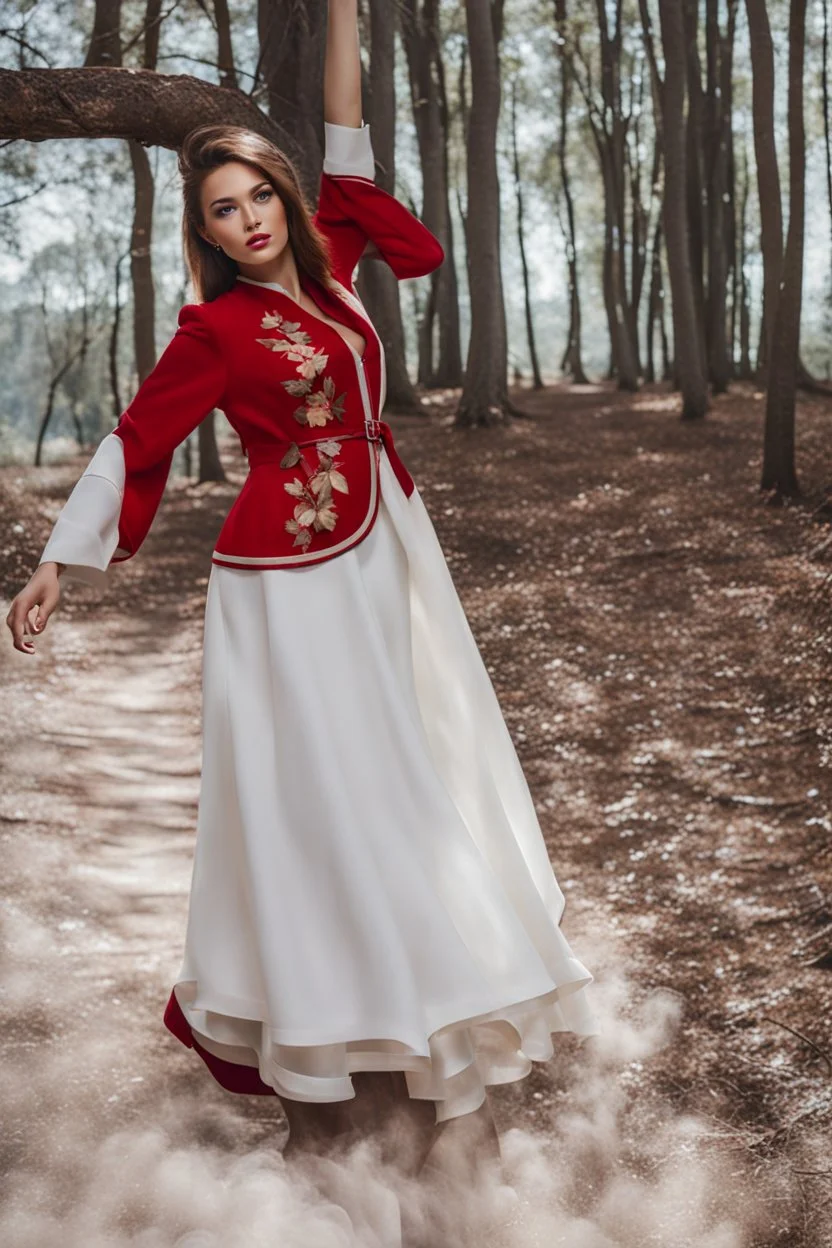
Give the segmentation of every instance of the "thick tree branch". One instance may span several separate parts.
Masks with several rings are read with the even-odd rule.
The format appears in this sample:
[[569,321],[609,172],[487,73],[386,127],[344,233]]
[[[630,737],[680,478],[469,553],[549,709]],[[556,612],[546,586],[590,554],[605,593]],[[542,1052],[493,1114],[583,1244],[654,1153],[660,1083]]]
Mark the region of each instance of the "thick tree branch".
[[244,126],[282,144],[284,140],[282,129],[266,115],[241,91],[225,88],[188,75],[167,75],[152,71],[125,68],[93,67],[86,68],[9,70],[0,68],[0,137],[37,142],[54,139],[116,137],[176,149],[191,129],[211,121]]

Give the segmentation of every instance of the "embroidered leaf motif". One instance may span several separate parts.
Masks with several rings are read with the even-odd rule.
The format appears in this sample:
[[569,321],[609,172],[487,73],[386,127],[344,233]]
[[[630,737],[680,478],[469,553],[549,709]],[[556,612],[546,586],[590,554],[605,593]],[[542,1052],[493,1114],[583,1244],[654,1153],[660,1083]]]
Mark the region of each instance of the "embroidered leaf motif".
[[312,385],[311,381],[304,379],[292,379],[281,382],[283,386],[289,394],[295,397],[299,397],[308,394],[311,389]]
[[[305,551],[312,540],[312,532],[332,531],[337,524],[338,514],[332,499],[333,488],[346,493],[348,489],[346,478],[335,468],[333,459],[319,448],[320,471],[311,477],[306,485],[296,476],[293,481],[283,483],[286,492],[299,500],[293,510],[293,516],[285,522],[285,530],[294,535],[293,547],[299,546]],[[299,447],[293,443],[284,459],[295,451],[300,459]],[[332,449],[337,449],[338,444],[330,441],[327,445]]]
[[301,453],[297,444],[293,442],[287,450],[280,462],[280,468],[290,468],[295,466],[301,459]]
[[322,389],[311,393],[308,397],[306,407],[308,425],[315,427],[323,426],[329,421],[333,419],[334,414],[329,397]]
[[278,312],[264,314],[261,320],[261,329],[277,329],[282,331],[285,336],[300,344],[307,344],[311,343],[311,337],[305,332],[300,330],[300,323],[285,321]]
[[319,531],[322,529],[329,531],[333,530],[337,521],[337,514],[333,506],[326,506],[318,510],[313,521],[314,528]]
[[290,519],[285,522],[285,530],[296,535],[293,543],[293,547],[300,546],[305,549],[312,540],[312,535],[308,528],[302,529],[296,519]]
[[333,489],[345,493],[349,492],[348,483],[342,473],[332,466],[332,460],[324,460],[321,466],[321,470],[310,478],[309,487],[318,496],[319,500],[325,495],[329,497]]
[[294,516],[300,526],[307,527],[313,523],[317,514],[317,510],[314,505],[304,501],[296,506],[294,512]]
[[275,340],[278,344],[275,349],[284,352],[291,361],[296,362],[301,362],[309,360],[315,355],[315,349],[313,345],[296,344],[289,341],[279,340]]
[[[324,373],[329,361],[328,353],[314,347],[311,336],[300,328],[301,323],[285,320],[277,311],[262,315],[261,329],[277,331],[279,336],[257,339],[258,344],[296,365],[297,378],[283,379],[281,383],[287,394],[307,400],[293,410],[293,417],[302,426],[314,428],[321,427],[333,420],[343,423],[346,391],[336,397],[335,381],[331,375],[323,376],[319,389],[313,389],[313,382]],[[333,490],[348,494],[348,483],[334,458],[341,446],[336,440],[318,443],[319,471],[309,477],[306,484],[298,477],[284,484],[285,491],[297,501],[292,518],[285,522],[286,531],[294,535],[293,547],[309,548],[313,532],[333,531],[339,515],[332,501]],[[279,462],[284,469],[294,468],[302,459],[299,444],[292,442]]]

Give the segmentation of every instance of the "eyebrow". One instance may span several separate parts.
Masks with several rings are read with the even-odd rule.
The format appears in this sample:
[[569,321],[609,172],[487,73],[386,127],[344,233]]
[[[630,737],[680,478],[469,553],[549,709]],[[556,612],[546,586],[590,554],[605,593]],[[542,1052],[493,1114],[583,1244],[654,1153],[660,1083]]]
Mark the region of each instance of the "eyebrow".
[[[218,204],[229,202],[235,202],[234,197],[222,197],[211,202],[209,207],[212,207]],[[271,185],[266,179],[251,188],[250,193],[252,194],[257,191],[262,187]]]

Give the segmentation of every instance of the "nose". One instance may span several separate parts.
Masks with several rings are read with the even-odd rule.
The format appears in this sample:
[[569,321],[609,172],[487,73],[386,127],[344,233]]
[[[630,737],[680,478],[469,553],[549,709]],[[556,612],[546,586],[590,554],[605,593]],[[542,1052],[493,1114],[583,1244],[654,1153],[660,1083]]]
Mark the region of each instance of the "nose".
[[246,212],[245,219],[244,228],[248,233],[254,230],[261,225],[260,219],[257,217],[255,208],[246,208]]

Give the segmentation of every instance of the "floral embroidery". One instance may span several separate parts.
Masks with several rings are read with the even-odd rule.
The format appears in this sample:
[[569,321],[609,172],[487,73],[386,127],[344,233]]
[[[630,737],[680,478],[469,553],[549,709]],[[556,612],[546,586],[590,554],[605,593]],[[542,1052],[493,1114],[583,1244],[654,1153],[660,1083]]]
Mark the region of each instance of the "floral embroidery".
[[[332,531],[337,523],[338,515],[333,499],[333,490],[349,493],[348,481],[338,469],[340,465],[334,458],[340,447],[336,440],[317,442],[316,447],[319,463],[318,470],[304,483],[298,476],[283,485],[286,492],[298,500],[293,517],[285,522],[285,530],[295,535],[293,546],[300,546],[305,550],[312,541],[313,532]],[[287,468],[295,466],[301,459],[300,448],[293,442],[281,461],[281,467]]]
[[299,423],[314,427],[323,426],[334,417],[343,424],[343,416],[345,393],[335,398],[335,385],[331,377],[327,376],[323,379],[322,388],[309,394],[305,404],[295,409],[293,415]]
[[310,335],[300,328],[300,323],[287,321],[279,313],[273,312],[262,316],[261,329],[278,329],[284,337],[258,338],[257,342],[273,352],[281,353],[295,365],[300,378],[285,380],[281,383],[292,397],[303,397],[306,401],[294,410],[293,417],[302,425],[309,427],[322,427],[335,418],[342,423],[346,392],[336,397],[335,384],[331,376],[325,376],[319,389],[313,390],[313,381],[322,374],[328,363],[329,357],[325,352],[317,350],[312,344]]

